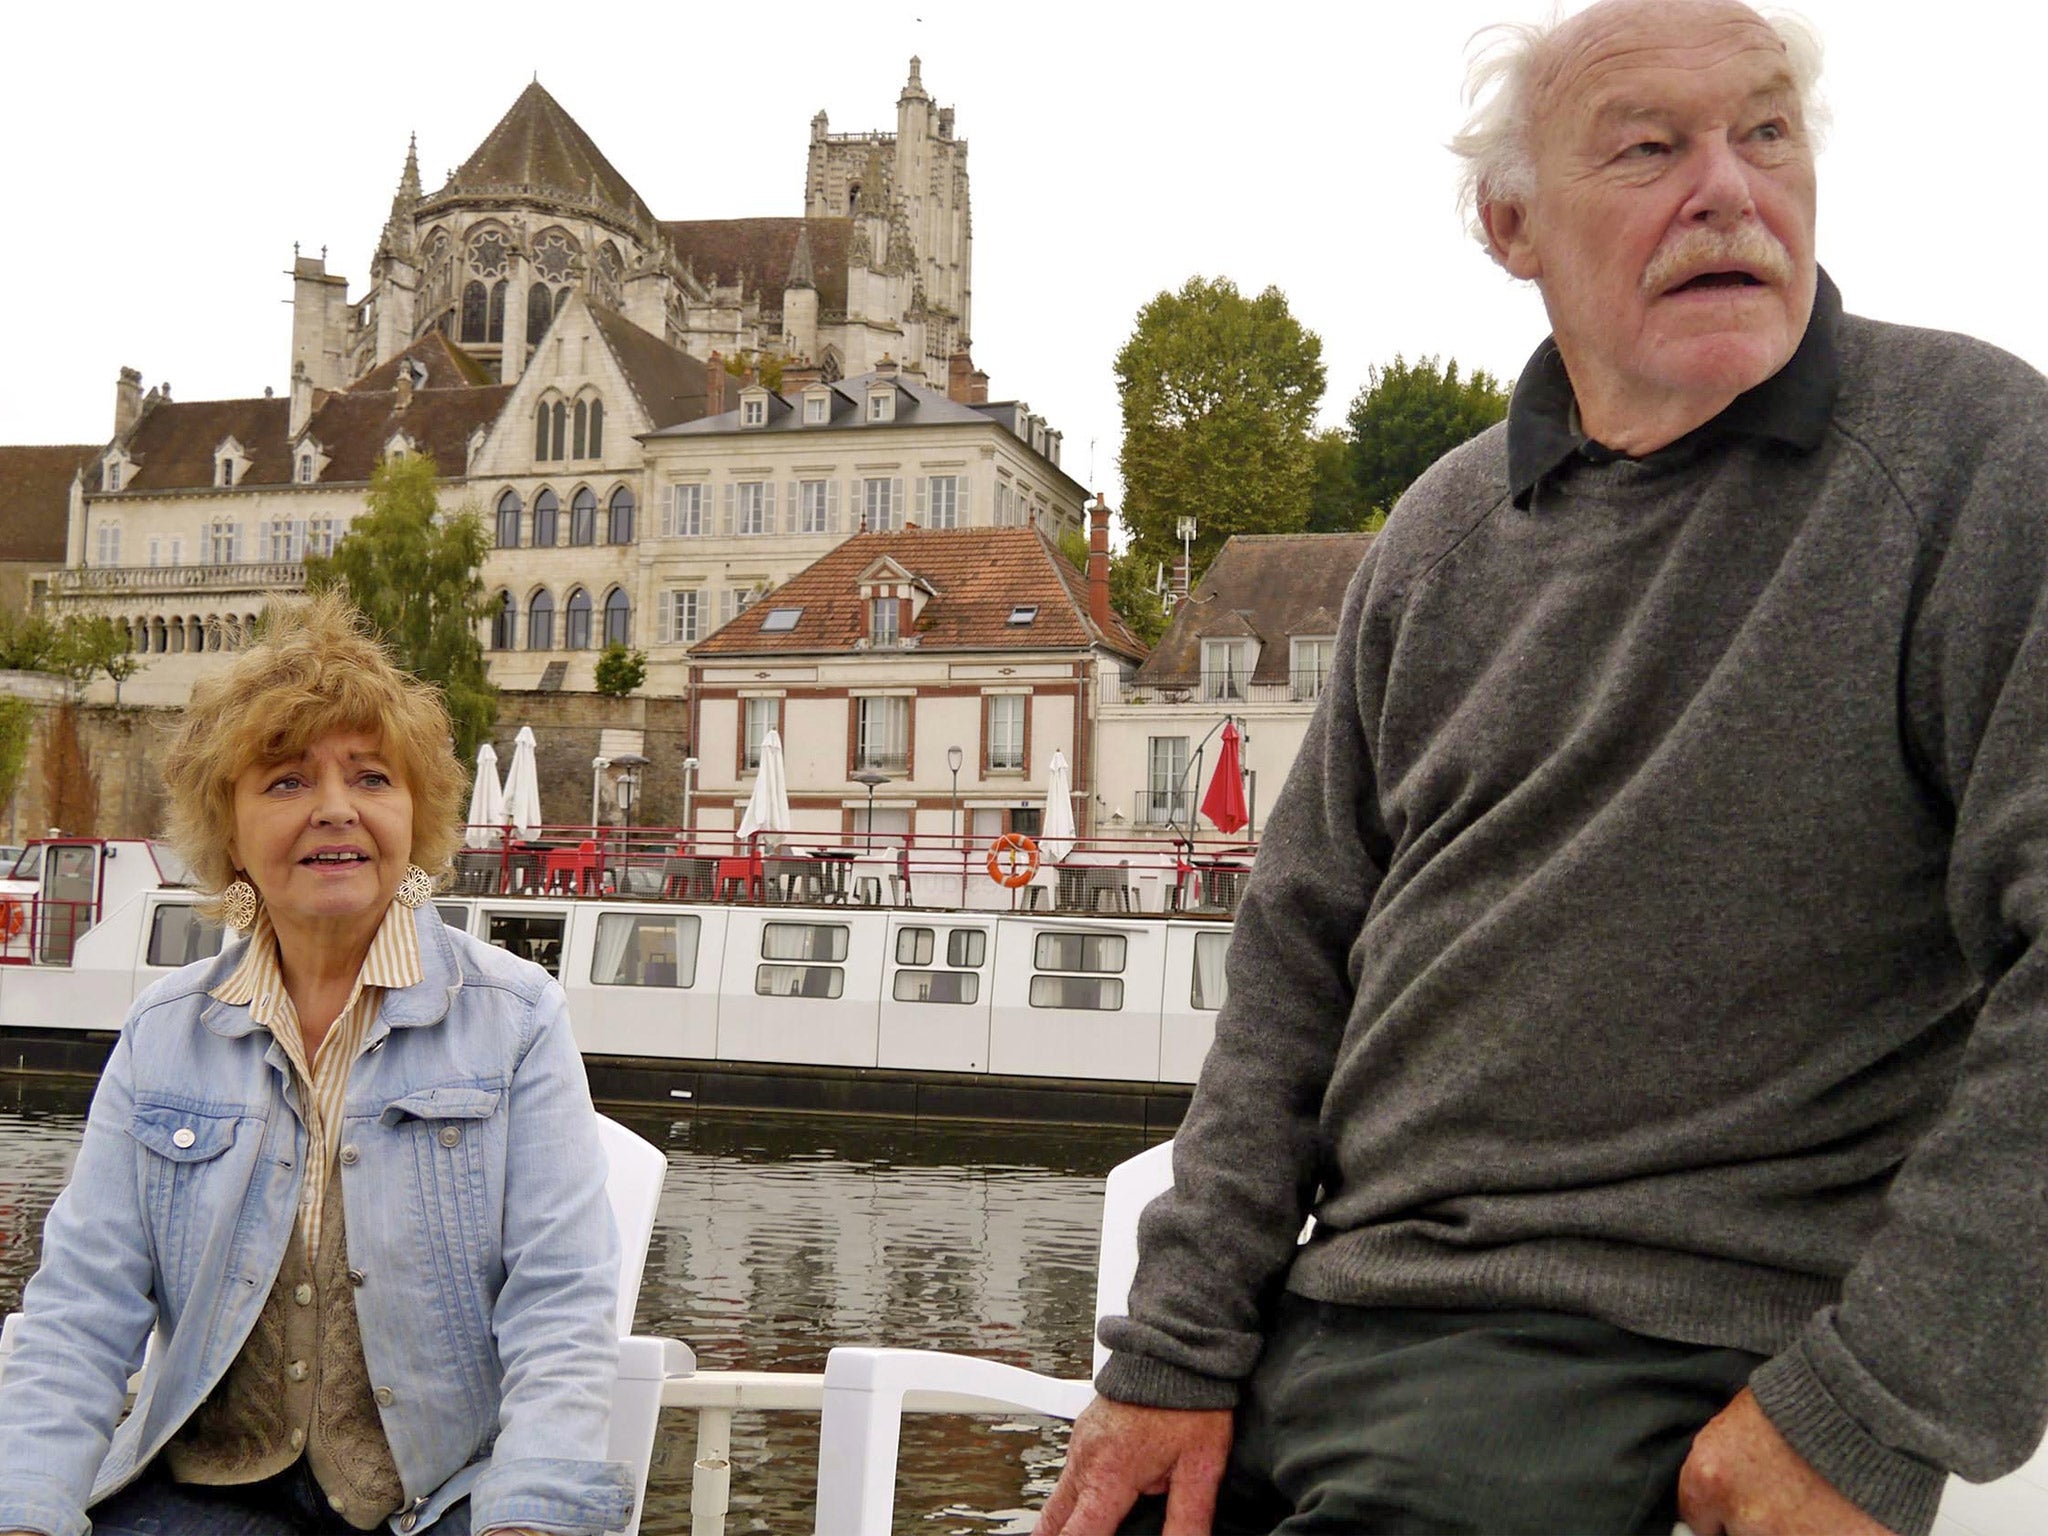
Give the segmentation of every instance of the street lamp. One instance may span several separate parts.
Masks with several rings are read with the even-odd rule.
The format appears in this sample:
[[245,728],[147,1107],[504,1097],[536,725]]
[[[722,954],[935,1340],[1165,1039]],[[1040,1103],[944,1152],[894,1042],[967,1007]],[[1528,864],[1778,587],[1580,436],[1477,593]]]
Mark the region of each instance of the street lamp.
[[967,856],[965,843],[961,836],[959,808],[958,777],[965,756],[960,746],[954,745],[947,748],[946,759],[952,778],[951,833],[955,841],[961,869],[961,885],[960,904],[964,909],[966,902]]
[[683,779],[682,824],[683,840],[689,841],[692,827],[692,805],[695,780],[699,767],[699,761],[696,757],[685,755],[682,766]]
[[614,786],[617,800],[625,819],[626,842],[630,848],[632,823],[632,810],[642,770],[648,765],[650,760],[636,753],[626,753],[612,760],[611,766],[620,772]]
[[867,832],[865,846],[868,851],[872,851],[872,824],[875,789],[880,785],[891,781],[889,776],[870,766],[852,775],[852,781],[866,785],[869,794],[867,821]]
[[599,808],[603,773],[610,765],[610,759],[602,755],[592,758],[593,779],[590,823],[593,837],[597,835],[599,823]]

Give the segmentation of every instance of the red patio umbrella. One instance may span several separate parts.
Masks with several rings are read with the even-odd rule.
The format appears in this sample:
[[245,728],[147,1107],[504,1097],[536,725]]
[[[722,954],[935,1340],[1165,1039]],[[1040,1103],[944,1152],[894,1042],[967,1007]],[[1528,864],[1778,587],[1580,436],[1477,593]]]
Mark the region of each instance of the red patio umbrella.
[[1217,766],[1200,806],[1201,813],[1225,835],[1234,833],[1245,827],[1249,820],[1243,782],[1240,748],[1240,734],[1234,722],[1226,722],[1222,732]]

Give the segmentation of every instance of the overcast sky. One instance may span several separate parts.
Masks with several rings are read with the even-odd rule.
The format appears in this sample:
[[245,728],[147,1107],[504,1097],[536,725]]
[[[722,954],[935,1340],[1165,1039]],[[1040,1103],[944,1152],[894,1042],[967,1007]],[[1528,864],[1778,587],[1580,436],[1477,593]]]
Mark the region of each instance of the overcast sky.
[[[1023,398],[1065,433],[1068,472],[1115,495],[1117,412],[1111,362],[1143,302],[1197,273],[1285,291],[1297,318],[1321,336],[1330,380],[1321,415],[1335,423],[1374,363],[1435,352],[1511,377],[1546,328],[1534,293],[1500,275],[1463,233],[1445,141],[1458,125],[1466,40],[1485,23],[1540,14],[1528,0],[1164,5],[785,0],[780,6],[429,4],[387,13],[310,5],[39,6],[10,18],[0,123],[9,152],[13,237],[0,242],[0,288],[9,298],[0,381],[0,443],[99,442],[109,435],[116,370],[130,364],[183,400],[282,392],[288,378],[292,242],[328,256],[359,298],[411,131],[429,190],[471,153],[535,72],[662,219],[800,214],[808,120],[825,108],[835,131],[890,129],[910,54],[969,145],[975,244],[974,353],[999,398]],[[1821,166],[1820,255],[1855,312],[1974,333],[2048,369],[2048,309],[2042,304],[2042,59],[2048,56],[2048,9],[1978,0],[1911,6],[1890,0],[1807,0],[1829,48],[1824,87],[1836,121]]]

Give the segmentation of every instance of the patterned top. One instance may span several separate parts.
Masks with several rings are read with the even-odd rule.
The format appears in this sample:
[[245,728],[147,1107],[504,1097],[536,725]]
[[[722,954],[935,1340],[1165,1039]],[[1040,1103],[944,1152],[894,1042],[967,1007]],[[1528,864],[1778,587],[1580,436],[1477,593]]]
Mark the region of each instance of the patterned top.
[[299,1220],[309,1262],[318,1255],[322,1208],[335,1153],[334,1138],[340,1126],[348,1076],[379,1009],[385,991],[419,984],[423,975],[412,911],[394,900],[376,933],[346,1003],[325,1035],[314,1061],[307,1062],[295,1007],[285,987],[276,937],[266,910],[260,907],[244,957],[234,972],[209,995],[222,1002],[249,1006],[254,1020],[273,1034],[291,1061],[307,1137],[306,1165],[302,1181]]

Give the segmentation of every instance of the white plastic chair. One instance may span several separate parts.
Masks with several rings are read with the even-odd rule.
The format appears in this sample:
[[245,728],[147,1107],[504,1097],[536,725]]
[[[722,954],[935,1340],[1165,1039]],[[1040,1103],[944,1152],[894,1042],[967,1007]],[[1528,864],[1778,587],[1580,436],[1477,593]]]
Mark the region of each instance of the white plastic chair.
[[[694,1370],[694,1357],[686,1345],[673,1339],[629,1335],[667,1166],[663,1152],[617,1122],[599,1116],[599,1137],[608,1165],[606,1191],[620,1238],[621,1260],[615,1319],[621,1339],[607,1451],[608,1459],[627,1463],[633,1469],[638,1489],[631,1518],[621,1529],[622,1536],[637,1536],[660,1412],[662,1384],[665,1377],[688,1375]],[[0,1324],[0,1378],[14,1349],[21,1314],[15,1313]]]
[[[906,1396],[946,1394],[977,1399],[973,1411],[1022,1411],[1072,1420],[1093,1396],[1091,1382],[1055,1379],[980,1358],[933,1351],[841,1346],[828,1355],[819,1451],[817,1536],[890,1536],[901,1416]],[[1137,1221],[1147,1203],[1172,1185],[1170,1141],[1115,1167],[1106,1181],[1094,1317],[1123,1313],[1137,1264]],[[1932,1536],[2038,1536],[2048,1529],[2048,1442],[2025,1466],[1991,1484],[1971,1485],[1951,1476],[1947,1482]],[[1099,1372],[1109,1353],[1097,1338],[1092,1368]],[[1672,1536],[1691,1536],[1681,1522]]]

